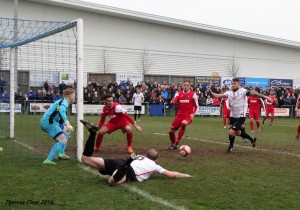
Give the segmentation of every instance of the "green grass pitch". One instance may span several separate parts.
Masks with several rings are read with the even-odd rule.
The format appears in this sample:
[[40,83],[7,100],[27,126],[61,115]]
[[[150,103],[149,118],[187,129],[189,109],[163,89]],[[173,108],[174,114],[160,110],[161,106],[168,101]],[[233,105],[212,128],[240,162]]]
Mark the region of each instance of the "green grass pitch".
[[[168,169],[191,174],[193,178],[172,180],[158,174],[152,175],[148,181],[130,183],[120,186],[110,187],[106,182],[108,177],[100,177],[95,170],[84,170],[83,165],[74,160],[76,146],[73,135],[67,151],[72,157],[72,161],[61,161],[55,166],[43,165],[42,163],[54,142],[38,128],[38,116],[31,116],[20,126],[18,120],[16,140],[11,140],[1,137],[0,146],[5,149],[0,154],[0,209],[126,209],[299,209],[300,203],[300,141],[294,139],[299,120],[290,118],[276,118],[272,127],[267,124],[261,128],[261,133],[253,133],[258,139],[256,149],[252,148],[249,142],[245,143],[237,136],[232,154],[225,154],[227,135],[227,129],[223,128],[222,119],[218,117],[196,117],[193,123],[187,127],[185,135],[181,143],[191,146],[192,153],[186,158],[180,156],[178,151],[168,151],[164,150],[169,146],[168,130],[174,117],[142,117],[140,124],[144,130],[141,134],[134,131],[133,147],[138,153],[143,154],[147,148],[155,148],[161,153],[157,163]],[[126,139],[122,132],[118,131],[104,137],[103,144],[100,152],[94,154],[97,156],[106,157],[126,158]],[[96,124],[100,118],[96,116],[85,116]],[[2,116],[0,125],[2,130],[5,129]],[[22,203],[9,205],[9,201],[18,201]],[[246,120],[246,126],[249,133],[249,120]]]

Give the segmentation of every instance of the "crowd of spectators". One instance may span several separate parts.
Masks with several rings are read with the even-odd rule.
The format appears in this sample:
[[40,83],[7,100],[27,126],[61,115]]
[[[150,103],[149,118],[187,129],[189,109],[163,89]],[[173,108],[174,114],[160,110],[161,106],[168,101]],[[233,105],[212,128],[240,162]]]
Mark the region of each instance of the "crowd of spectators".
[[[135,88],[133,84],[129,79],[126,81],[121,81],[119,84],[115,81],[108,81],[104,80],[99,83],[92,79],[84,90],[84,99],[85,103],[97,103],[95,104],[101,103],[103,96],[109,93],[113,96],[113,100],[122,104],[133,104],[132,98]],[[151,104],[170,104],[171,100],[177,92],[181,90],[181,84],[169,84],[165,81],[160,84],[154,81],[145,80],[137,84],[141,87],[141,91],[144,95],[144,102]],[[244,86],[244,88],[250,89],[266,95],[269,95],[270,90],[274,90],[278,103],[279,108],[284,105],[295,105],[298,96],[300,92],[300,87],[295,89],[291,88],[272,88],[268,87],[264,89],[258,86],[254,87],[250,87]],[[210,96],[208,89],[211,88],[216,93],[222,93],[230,89],[226,85],[220,86],[212,86],[214,85],[203,86],[200,84],[196,86],[192,85],[191,88],[198,96],[199,105],[204,106],[219,106],[221,102],[217,99]]]
[[[132,98],[135,91],[135,87],[129,79],[126,81],[122,81],[119,83],[110,80],[96,81],[92,78],[84,89],[84,103],[91,104],[99,104],[103,103],[102,97],[108,93],[113,96],[113,100],[121,104],[133,104]],[[169,84],[165,81],[160,84],[154,81],[145,80],[137,84],[141,87],[141,91],[144,95],[144,103],[155,104],[170,104],[171,100],[177,92],[181,90],[181,84]],[[51,84],[50,85],[46,79],[42,88],[35,90],[31,89],[27,94],[19,93],[15,93],[15,97],[16,101],[35,101],[48,102],[50,103],[62,98],[63,90],[70,87],[76,88],[76,81],[72,85],[65,84],[63,80],[58,86]],[[279,107],[286,105],[295,105],[298,96],[300,92],[300,88],[272,88],[268,87],[264,89],[258,86],[256,87],[250,87],[244,86],[244,88],[250,89],[269,96],[270,89],[274,91]],[[222,93],[228,90],[227,85],[219,86],[212,86],[214,85],[203,86],[200,84],[196,86],[192,85],[191,88],[198,96],[198,101],[200,106],[220,106],[220,101],[210,96],[208,89],[212,88],[214,93]],[[0,102],[9,102],[10,96],[6,89],[1,88]],[[3,78],[1,78],[3,84]]]

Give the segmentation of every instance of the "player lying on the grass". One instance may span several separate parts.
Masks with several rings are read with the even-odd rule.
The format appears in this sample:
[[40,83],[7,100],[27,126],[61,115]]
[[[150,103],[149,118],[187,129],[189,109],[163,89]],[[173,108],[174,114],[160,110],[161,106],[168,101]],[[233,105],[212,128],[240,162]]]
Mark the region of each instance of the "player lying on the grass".
[[82,157],[82,162],[86,165],[99,170],[99,173],[105,175],[111,175],[107,182],[111,185],[115,185],[125,183],[123,182],[142,181],[147,180],[151,175],[156,172],[170,178],[183,178],[192,177],[191,175],[167,170],[156,164],[155,160],[156,161],[158,157],[158,152],[154,149],[149,149],[145,156],[137,155],[133,152],[127,160],[119,159],[109,159],[98,157],[93,157],[94,145],[95,139],[98,129],[98,128],[91,123],[84,120],[80,120],[88,129],[90,134],[86,143]]
[[[113,98],[112,95],[108,94],[104,96],[105,104],[103,108],[103,112],[101,116],[100,123],[99,121],[98,126],[100,129],[98,132],[96,143],[94,150],[99,151],[100,150],[100,146],[102,142],[104,134],[109,133],[109,134],[119,129],[121,129],[123,133],[126,133],[127,143],[127,149],[129,153],[132,153],[133,151],[131,144],[132,144],[133,135],[132,131],[131,124],[136,128],[138,132],[142,132],[142,128],[136,124],[133,120],[126,112],[120,104],[113,102]],[[107,116],[111,119],[105,124],[104,123]]]
[[250,91],[245,89],[240,86],[240,83],[239,78],[233,78],[232,81],[231,90],[226,92],[222,94],[219,94],[213,93],[211,89],[209,89],[209,91],[212,95],[213,97],[220,98],[228,98],[228,101],[231,106],[230,121],[230,129],[228,132],[230,143],[226,151],[226,152],[230,153],[232,151],[234,143],[235,137],[236,135],[250,140],[254,148],[256,145],[256,138],[254,137],[249,136],[245,131],[244,127],[244,123],[246,118],[246,113],[248,104],[247,103],[247,96],[256,96],[260,98],[264,98],[271,102],[272,102],[272,99],[268,97],[258,93],[254,91]]
[[[52,148],[47,158],[43,163],[46,164],[57,164],[53,160],[58,153],[58,158],[62,160],[67,160],[71,158],[64,153],[69,136],[69,132],[74,130],[73,129],[68,120],[66,115],[69,105],[75,103],[75,89],[69,88],[63,91],[63,99],[57,101],[52,105],[49,108],[45,113],[40,121],[40,125],[43,131],[47,132],[53,139],[57,141],[57,142]],[[61,125],[64,124],[64,126]]]
[[[191,86],[191,82],[187,80],[183,82],[183,90],[176,93],[172,101],[173,104],[178,104],[178,111],[176,116],[172,123],[172,124],[169,130],[169,137],[171,142],[171,146],[167,149],[172,150],[178,149],[178,145],[185,132],[186,127],[190,124],[192,123],[195,114],[198,110],[199,105],[198,104],[198,96],[191,89],[190,91]],[[179,128],[177,140],[175,133]]]
[[[296,113],[296,115],[299,109],[300,99],[300,95],[299,95],[297,100],[295,108]],[[300,120],[299,122],[297,132],[297,134],[296,139],[299,140],[300,136]]]

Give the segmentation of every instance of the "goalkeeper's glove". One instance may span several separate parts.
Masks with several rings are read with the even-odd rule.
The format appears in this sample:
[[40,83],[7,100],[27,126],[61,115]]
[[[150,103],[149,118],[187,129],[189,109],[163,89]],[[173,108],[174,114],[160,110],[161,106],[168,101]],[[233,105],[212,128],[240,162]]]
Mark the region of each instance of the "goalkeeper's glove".
[[64,123],[66,127],[69,131],[74,131],[73,127],[70,125],[69,121],[67,121]]

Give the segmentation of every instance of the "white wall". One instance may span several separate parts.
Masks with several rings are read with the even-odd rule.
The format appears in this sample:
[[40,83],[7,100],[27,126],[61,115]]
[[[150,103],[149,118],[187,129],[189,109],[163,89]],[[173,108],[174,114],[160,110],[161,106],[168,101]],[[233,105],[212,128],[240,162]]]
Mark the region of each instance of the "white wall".
[[[153,67],[149,73],[154,74],[187,75],[195,76],[210,75],[214,72],[219,72],[221,76],[228,76],[227,67],[234,56],[240,64],[241,72],[240,76],[251,77],[260,77],[294,79],[300,79],[300,50],[243,40],[222,36],[171,27],[150,23],[115,17],[71,9],[19,0],[19,18],[26,19],[49,20],[73,20],[79,18],[83,18],[84,22],[84,67],[86,72],[100,72],[99,54],[105,48],[111,64],[111,72],[138,72],[137,67],[137,63],[141,55],[140,53],[145,49],[149,50],[150,57],[153,62]],[[0,13],[2,17],[13,17],[13,1],[9,0],[0,0]]]

